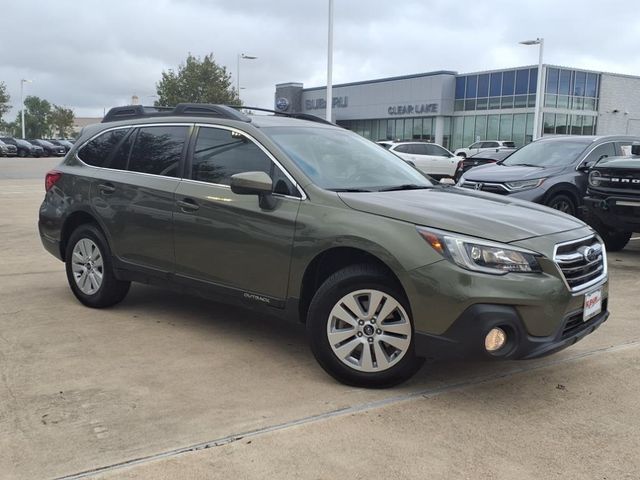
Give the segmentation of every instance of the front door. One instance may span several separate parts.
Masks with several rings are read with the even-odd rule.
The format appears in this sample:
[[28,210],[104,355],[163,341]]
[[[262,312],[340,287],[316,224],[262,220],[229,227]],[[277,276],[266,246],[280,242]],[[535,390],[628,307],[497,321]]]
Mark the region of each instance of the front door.
[[[186,177],[191,177],[181,181],[175,193],[174,233],[175,241],[176,273],[182,281],[195,280],[223,293],[239,296],[277,306],[286,297],[291,253],[296,219],[302,194],[266,150],[244,134],[231,128],[201,126],[198,130]],[[231,174],[261,170],[273,178],[275,203],[273,208],[260,208],[258,196],[234,194],[229,187]]]

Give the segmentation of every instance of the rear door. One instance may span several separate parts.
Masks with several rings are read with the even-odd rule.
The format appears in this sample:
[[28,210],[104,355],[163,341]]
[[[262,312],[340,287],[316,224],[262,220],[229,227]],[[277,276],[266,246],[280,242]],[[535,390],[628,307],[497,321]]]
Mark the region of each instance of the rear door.
[[[197,129],[187,164],[187,173],[175,193],[176,204],[174,212],[176,272],[178,280],[188,284],[195,282],[218,292],[281,307],[287,291],[291,252],[297,215],[303,195],[294,184],[291,177],[283,170],[268,151],[248,135],[230,127],[201,125]],[[231,174],[260,170],[270,175],[273,181],[275,204],[272,208],[261,208],[257,195],[236,195],[229,187]]]
[[107,230],[112,251],[120,260],[152,273],[162,274],[173,271],[175,261],[173,243],[173,227],[174,193],[178,186],[189,132],[192,126],[188,124],[158,124],[131,128],[119,141],[116,147],[92,188],[92,207]]

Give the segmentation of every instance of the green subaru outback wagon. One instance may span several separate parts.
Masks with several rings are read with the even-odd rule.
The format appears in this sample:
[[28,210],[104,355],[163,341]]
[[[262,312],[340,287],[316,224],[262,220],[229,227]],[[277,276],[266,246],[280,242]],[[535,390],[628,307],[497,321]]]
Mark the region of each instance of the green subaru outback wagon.
[[437,184],[391,153],[349,131],[305,115],[247,115],[227,106],[182,104],[170,109],[137,106],[112,108],[101,124],[87,127],[62,163],[46,176],[46,194],[39,213],[39,229],[44,247],[65,263],[69,286],[80,302],[92,308],[108,307],[124,300],[132,281],[171,286],[224,301],[229,301],[306,324],[311,348],[320,365],[332,376],[347,384],[372,387],[391,386],[411,376],[424,358],[481,356],[506,359],[532,359],[567,347],[594,331],[607,319],[608,279],[605,247],[596,232],[577,219],[542,206],[504,196]]

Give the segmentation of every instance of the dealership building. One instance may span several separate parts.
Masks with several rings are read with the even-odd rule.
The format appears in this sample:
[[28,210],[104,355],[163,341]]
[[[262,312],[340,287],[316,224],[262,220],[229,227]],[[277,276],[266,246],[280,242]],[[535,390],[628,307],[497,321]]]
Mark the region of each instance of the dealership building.
[[[452,150],[482,140],[511,140],[520,146],[533,139],[538,66],[522,67],[462,74],[452,71],[438,71],[333,85],[333,122],[372,140],[394,139],[399,140],[421,139],[438,143]],[[541,105],[542,115],[539,125],[539,135],[580,135],[629,134],[640,135],[640,77],[548,65],[543,68],[544,97]],[[275,109],[291,113],[305,113],[324,116],[326,107],[326,87],[305,88],[301,83],[276,84]]]

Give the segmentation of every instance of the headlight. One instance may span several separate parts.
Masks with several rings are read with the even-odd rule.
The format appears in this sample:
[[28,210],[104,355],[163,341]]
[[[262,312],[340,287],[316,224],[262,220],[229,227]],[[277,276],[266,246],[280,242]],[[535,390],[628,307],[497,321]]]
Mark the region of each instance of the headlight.
[[601,175],[599,171],[591,171],[589,174],[588,178],[588,182],[590,186],[597,187],[601,185]]
[[539,186],[544,182],[545,178],[539,178],[541,179],[525,180],[521,181],[509,182],[505,183],[505,185],[509,190],[514,191],[520,191],[535,188]]
[[538,254],[532,251],[508,245],[483,240],[419,227],[418,232],[433,248],[449,260],[463,268],[470,270],[493,274],[503,275],[510,272],[533,273],[538,273],[542,271],[537,258]]

